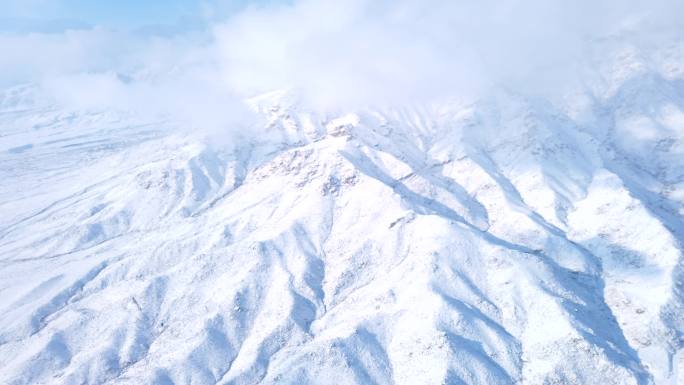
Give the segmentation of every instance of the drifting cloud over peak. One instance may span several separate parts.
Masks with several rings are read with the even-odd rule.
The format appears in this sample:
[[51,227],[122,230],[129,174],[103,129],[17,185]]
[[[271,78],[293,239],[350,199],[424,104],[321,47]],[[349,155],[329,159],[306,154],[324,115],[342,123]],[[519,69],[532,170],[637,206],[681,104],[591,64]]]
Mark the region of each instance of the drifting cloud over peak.
[[204,111],[205,118],[194,123],[201,126],[215,119],[217,127],[230,121],[218,118],[250,96],[276,89],[296,90],[311,107],[328,108],[450,98],[476,98],[494,86],[505,86],[524,92],[562,88],[576,80],[578,63],[582,60],[588,42],[627,31],[666,30],[679,34],[682,29],[675,15],[682,14],[683,6],[677,0],[655,0],[646,4],[631,0],[622,1],[498,0],[471,1],[367,0],[299,0],[290,2],[263,2],[229,7],[221,2],[199,7],[205,20],[203,27],[166,35],[101,27],[73,30],[68,28],[60,33],[0,33],[0,49],[9,53],[0,62],[0,84],[31,82],[46,84],[60,101],[74,105],[148,109],[196,117],[197,99],[216,112]]
[[635,1],[608,1],[599,3],[582,0],[574,2],[536,0],[478,1],[436,1],[430,2],[411,0],[385,1],[354,0],[342,2],[323,0],[301,0],[289,6],[248,10],[215,28],[216,42],[228,82],[238,90],[257,93],[273,87],[299,89],[312,100],[326,104],[407,100],[476,94],[493,85],[509,85],[515,88],[531,86],[542,76],[546,81],[573,77],[572,64],[581,59],[587,42],[632,28],[664,27],[677,22],[672,16],[680,6],[674,1],[655,1],[645,6]]

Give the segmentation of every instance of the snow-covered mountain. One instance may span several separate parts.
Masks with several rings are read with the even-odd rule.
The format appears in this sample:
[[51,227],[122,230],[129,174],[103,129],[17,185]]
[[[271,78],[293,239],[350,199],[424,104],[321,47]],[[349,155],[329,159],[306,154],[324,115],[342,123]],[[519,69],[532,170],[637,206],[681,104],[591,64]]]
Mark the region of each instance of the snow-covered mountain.
[[684,51],[680,41],[654,53],[634,51],[628,44],[613,44],[583,90],[552,101],[500,89],[473,103],[431,103],[324,114],[302,107],[291,94],[274,92],[249,101],[266,123],[263,132],[228,148],[174,127],[174,121],[156,121],[117,111],[65,109],[41,100],[39,87],[29,85],[3,90],[0,105],[0,384],[11,384],[682,384],[684,380]]

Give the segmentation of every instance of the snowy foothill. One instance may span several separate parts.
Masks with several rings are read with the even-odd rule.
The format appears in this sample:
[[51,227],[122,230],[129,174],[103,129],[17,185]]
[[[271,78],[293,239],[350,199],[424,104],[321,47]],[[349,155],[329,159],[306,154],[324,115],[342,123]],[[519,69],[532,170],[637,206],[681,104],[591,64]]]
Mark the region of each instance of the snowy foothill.
[[[469,6],[464,2],[437,2],[434,8],[403,0],[394,5],[357,0],[344,4],[304,0],[291,4],[250,7],[208,29],[164,36],[98,29],[24,33],[0,31],[0,48],[15,55],[0,64],[0,287],[0,384],[41,384],[290,384],[294,385],[381,384],[589,384],[680,385],[684,380],[684,42],[679,25],[659,16],[659,27],[624,16],[641,7],[615,6],[604,26],[591,17],[564,34],[552,24],[589,13],[589,4],[545,8],[535,0],[517,9],[485,13],[492,2]],[[550,33],[536,47],[549,55],[526,61],[535,44],[520,42],[541,33],[535,28],[518,30],[501,43],[501,30],[536,20]],[[452,44],[443,37],[480,32],[462,13],[483,17],[484,27],[500,29]],[[23,48],[28,41],[45,54],[65,56],[51,67]],[[661,16],[681,6],[656,0],[651,12]],[[494,55],[494,62],[478,62],[477,46]],[[101,58],[87,53],[100,48]],[[350,44],[365,41],[359,50]]]

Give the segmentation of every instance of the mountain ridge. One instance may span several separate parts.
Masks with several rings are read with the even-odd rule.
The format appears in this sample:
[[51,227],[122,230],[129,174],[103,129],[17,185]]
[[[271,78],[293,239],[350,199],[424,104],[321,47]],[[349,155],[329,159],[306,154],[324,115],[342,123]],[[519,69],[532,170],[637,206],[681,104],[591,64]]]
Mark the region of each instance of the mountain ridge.
[[0,189],[0,351],[1,381],[10,384],[188,384],[515,384],[676,384],[684,374],[684,260],[681,246],[684,239],[684,90],[680,79],[624,63],[639,57],[626,53],[617,69],[618,88],[607,82],[610,92],[582,94],[564,105],[503,90],[475,104],[437,103],[323,115],[303,107],[287,93],[272,93],[249,101],[265,127],[231,148],[176,129],[176,123],[112,111],[69,111],[41,101],[38,88],[20,87],[5,91],[0,103],[0,176],[7,182]]

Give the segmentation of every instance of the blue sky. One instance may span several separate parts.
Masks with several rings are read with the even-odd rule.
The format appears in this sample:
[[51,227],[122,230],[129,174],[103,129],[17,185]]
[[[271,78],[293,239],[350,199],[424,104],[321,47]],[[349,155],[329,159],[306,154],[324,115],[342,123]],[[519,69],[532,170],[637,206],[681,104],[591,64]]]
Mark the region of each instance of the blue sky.
[[147,25],[174,24],[184,20],[199,20],[211,16],[215,17],[225,16],[248,4],[260,4],[275,2],[267,0],[0,0],[0,24],[5,19],[41,21],[67,20],[80,22],[90,25],[101,25],[113,27],[138,27]]
[[200,3],[194,0],[69,0],[63,0],[62,17],[76,19],[93,24],[112,24],[121,26],[128,25],[161,24],[173,23],[181,18],[193,16],[200,13]]

